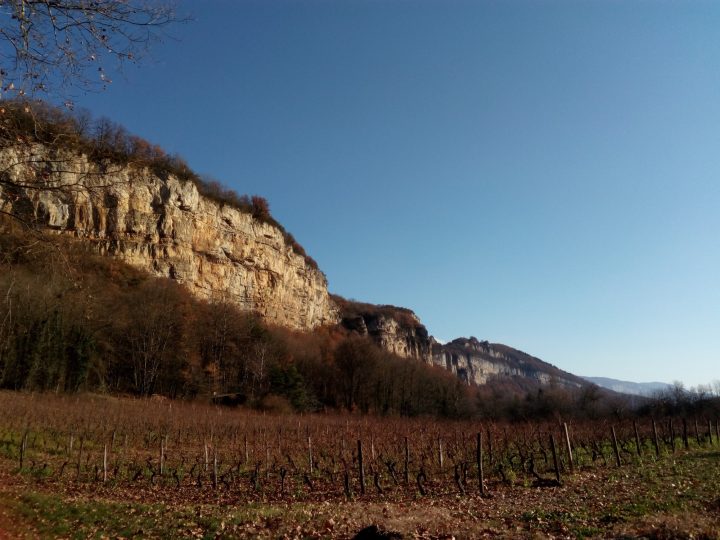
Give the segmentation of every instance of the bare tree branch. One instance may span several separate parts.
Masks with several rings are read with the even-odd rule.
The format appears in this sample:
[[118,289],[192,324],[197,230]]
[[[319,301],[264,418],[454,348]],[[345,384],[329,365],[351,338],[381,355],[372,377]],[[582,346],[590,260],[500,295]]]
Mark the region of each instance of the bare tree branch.
[[174,14],[172,0],[0,0],[0,92],[6,96],[45,96],[62,94],[70,88],[101,89],[111,82],[111,73],[122,68],[125,63],[137,61],[145,54],[152,43],[159,40],[165,28],[172,23],[181,21]]

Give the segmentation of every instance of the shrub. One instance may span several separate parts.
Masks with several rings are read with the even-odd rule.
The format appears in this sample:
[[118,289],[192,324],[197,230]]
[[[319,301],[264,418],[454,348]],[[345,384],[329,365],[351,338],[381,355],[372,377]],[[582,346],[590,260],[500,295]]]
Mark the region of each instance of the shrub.
[[252,216],[261,221],[265,222],[269,221],[271,217],[270,214],[269,205],[268,201],[264,198],[256,195],[251,196]]

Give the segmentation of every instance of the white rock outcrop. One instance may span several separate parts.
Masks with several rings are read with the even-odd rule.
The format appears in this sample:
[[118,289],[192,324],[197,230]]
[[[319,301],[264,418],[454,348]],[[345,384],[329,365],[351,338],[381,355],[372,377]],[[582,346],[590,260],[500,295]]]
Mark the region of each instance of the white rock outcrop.
[[325,276],[289,245],[281,230],[231,206],[203,197],[193,182],[183,181],[172,175],[158,174],[145,167],[92,162],[86,155],[49,149],[41,145],[24,145],[0,150],[0,170],[8,182],[0,183],[0,210],[36,219],[50,229],[83,238],[92,243],[98,252],[115,256],[135,267],[157,276],[169,277],[183,283],[191,293],[206,299],[223,298],[246,310],[254,311],[271,323],[302,330],[339,322],[337,311],[329,296]]
[[466,382],[481,385],[491,382],[494,377],[517,377],[533,381],[541,385],[553,383],[570,388],[582,387],[583,381],[577,377],[561,370],[541,360],[511,348],[478,340],[472,336],[471,338],[458,338],[446,344],[433,346],[432,364],[446,369]]

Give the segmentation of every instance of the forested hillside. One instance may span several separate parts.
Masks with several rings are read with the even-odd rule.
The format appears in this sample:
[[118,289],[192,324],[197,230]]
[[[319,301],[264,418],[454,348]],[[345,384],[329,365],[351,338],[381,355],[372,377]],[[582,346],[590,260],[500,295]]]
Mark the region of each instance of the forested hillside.
[[310,335],[268,325],[251,313],[241,311],[225,301],[199,301],[172,280],[151,277],[119,261],[90,253],[82,243],[53,235],[38,236],[25,232],[17,223],[5,222],[0,240],[2,258],[0,284],[2,303],[0,312],[0,385],[5,388],[65,392],[96,390],[142,395],[161,394],[173,397],[228,395],[228,401],[276,409],[315,410],[327,407],[407,414],[438,414],[461,416],[473,413],[469,388],[450,374],[412,359],[401,359],[381,350],[368,339],[355,336],[340,328],[323,328]]

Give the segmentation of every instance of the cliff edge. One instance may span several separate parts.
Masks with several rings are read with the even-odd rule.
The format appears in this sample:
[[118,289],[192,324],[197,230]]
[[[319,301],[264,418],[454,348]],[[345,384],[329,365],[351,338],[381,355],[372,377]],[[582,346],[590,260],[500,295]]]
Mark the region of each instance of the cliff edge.
[[250,213],[201,195],[195,183],[150,167],[93,160],[85,154],[39,144],[23,144],[0,149],[0,168],[4,181],[0,182],[0,210],[60,233],[82,238],[93,245],[98,252],[115,256],[135,267],[157,276],[169,277],[182,283],[197,297],[230,301],[245,310],[254,311],[270,323],[304,331],[339,321],[337,311],[328,294],[326,278],[307,257],[297,253],[282,230],[272,224],[257,219]]

